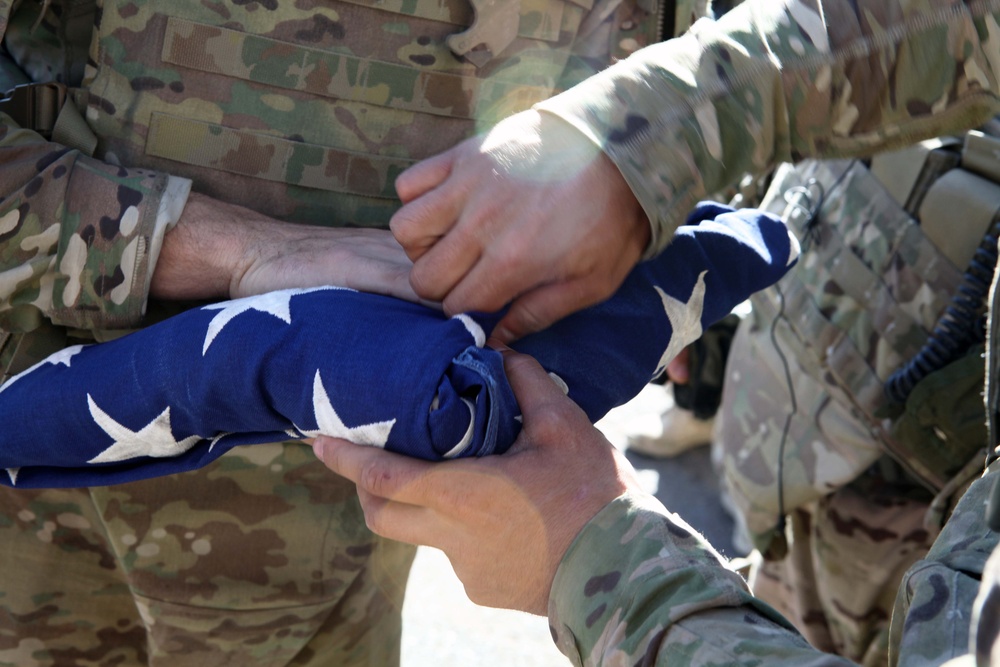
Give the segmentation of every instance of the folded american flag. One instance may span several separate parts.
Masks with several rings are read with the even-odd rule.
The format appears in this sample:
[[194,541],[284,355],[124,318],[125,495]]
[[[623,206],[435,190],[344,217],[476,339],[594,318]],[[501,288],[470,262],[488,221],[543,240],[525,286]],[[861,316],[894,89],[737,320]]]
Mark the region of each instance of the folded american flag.
[[[430,460],[500,453],[510,446],[519,432],[519,409],[504,374],[500,353],[483,346],[499,315],[469,314],[451,318],[417,304],[334,286],[276,292],[197,308],[109,343],[67,348],[0,386],[0,471],[1,483],[23,487],[97,486],[171,474],[206,465],[232,447],[326,434]],[[778,281],[797,256],[797,245],[780,221],[761,212],[701,204],[659,258],[638,265],[614,297],[515,344],[517,350],[533,355],[568,387],[569,395],[595,420],[637,394],[684,347],[753,292]]]

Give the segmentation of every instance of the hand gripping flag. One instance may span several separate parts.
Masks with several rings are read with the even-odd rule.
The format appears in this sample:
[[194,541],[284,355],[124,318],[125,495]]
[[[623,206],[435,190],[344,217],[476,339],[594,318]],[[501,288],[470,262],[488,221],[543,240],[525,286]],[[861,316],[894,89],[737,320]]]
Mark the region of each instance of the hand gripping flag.
[[[204,466],[234,446],[327,435],[431,460],[501,453],[512,444],[520,429],[519,408],[504,374],[501,355],[483,344],[498,315],[461,315],[451,318],[417,304],[332,286],[276,292],[197,308],[109,343],[66,348],[0,386],[0,482],[21,487],[97,486],[171,474]],[[702,203],[661,256],[637,266],[614,297],[518,342],[514,347],[537,358],[594,421],[634,396],[686,345],[753,292],[777,282],[797,256],[798,248],[781,221],[763,213]]]

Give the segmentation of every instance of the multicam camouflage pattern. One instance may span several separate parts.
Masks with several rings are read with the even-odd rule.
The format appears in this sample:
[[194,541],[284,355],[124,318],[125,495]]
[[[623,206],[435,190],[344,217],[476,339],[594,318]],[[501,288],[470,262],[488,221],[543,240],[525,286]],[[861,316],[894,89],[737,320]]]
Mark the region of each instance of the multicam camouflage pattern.
[[[1000,466],[993,464],[984,475],[977,479],[963,496],[927,555],[909,570],[903,580],[896,603],[890,643],[890,665],[938,666],[947,659],[964,654],[970,647],[969,624],[977,622],[971,611],[984,574],[985,565],[991,554],[1000,554],[997,548],[1000,535],[986,525],[986,505],[994,486],[1000,479]],[[986,625],[986,633],[980,637],[986,645],[1000,639],[999,628]],[[983,586],[994,587],[1000,582],[983,580]],[[894,620],[897,613],[902,622]],[[979,664],[990,664],[988,659]]]
[[[624,496],[610,504],[583,529],[564,558],[554,580],[549,605],[550,622],[559,648],[578,666],[633,664],[702,667],[851,665],[855,663],[811,647],[774,610],[749,594],[745,581],[724,566],[710,546],[677,517],[668,513],[652,497]],[[1000,471],[995,468],[971,485],[927,555],[906,573],[896,601],[888,652],[875,660],[870,656],[866,664],[896,664],[908,667],[936,667],[953,658],[965,656],[948,667],[978,664],[968,654],[970,647],[969,622],[978,623],[979,666],[991,664],[987,654],[1000,638],[995,613],[971,614],[987,560],[993,551],[995,563],[1000,556],[997,533],[987,529],[983,507]],[[980,596],[994,613],[1000,584],[994,576],[984,581]]]
[[[394,177],[415,161],[437,153],[509,114],[526,108],[576,81],[563,79],[577,37],[602,25],[589,12],[593,0],[523,0],[517,37],[502,53],[480,66],[453,55],[447,39],[470,25],[473,18],[469,2],[372,2],[364,0],[286,4],[268,3],[227,3],[224,8],[199,1],[153,2],[104,2],[92,56],[97,67],[86,75],[88,121],[101,139],[98,150],[106,159],[152,167],[195,179],[200,188],[221,199],[236,200],[275,217],[328,224],[384,225],[398,204],[393,191]],[[584,69],[574,60],[573,77],[588,75],[607,64],[612,45],[607,42],[588,50],[601,54]],[[640,32],[651,22],[632,20],[637,47],[650,40]]]
[[[809,162],[779,171],[763,206],[785,217],[805,247],[798,265],[775,287],[752,297],[753,311],[734,342],[717,433],[725,481],[758,546],[765,551],[780,514],[810,502],[855,479],[885,452],[899,452],[898,460],[938,491],[981,449],[985,453],[986,439],[981,398],[982,362],[972,355],[970,392],[977,431],[965,439],[949,438],[963,412],[950,411],[924,425],[933,439],[931,449],[953,454],[954,461],[934,459],[934,466],[926,465],[897,438],[883,386],[892,373],[919,351],[962,281],[962,273],[925,237],[922,231],[859,162]],[[777,474],[780,469],[783,496],[779,499]],[[956,396],[958,385],[952,380],[950,392]],[[801,188],[813,179],[817,185]]]
[[625,176],[652,223],[651,254],[668,244],[673,230],[697,201],[738,182],[744,173],[760,173],[777,164],[812,157],[836,158],[867,154],[977,125],[997,111],[1000,63],[996,57],[1000,35],[1000,1],[959,2],[952,0],[778,0],[771,2],[745,2],[714,22],[701,20],[682,38],[656,45],[540,106],[574,123],[603,147]]
[[[74,99],[99,140],[94,158],[52,143],[0,117],[0,361],[6,374],[16,372],[67,344],[98,340],[143,323],[150,271],[150,245],[179,175],[192,178],[198,190],[285,219],[332,225],[385,225],[397,204],[391,185],[399,170],[656,40],[662,15],[659,2],[572,0],[522,0],[517,36],[503,52],[477,65],[454,56],[447,39],[468,29],[474,14],[467,0],[249,2],[68,0],[0,2],[0,29],[11,10],[0,63],[2,89],[26,81],[60,81],[77,88]],[[284,443],[232,453],[199,472],[103,489],[0,493],[0,664],[305,665],[390,665],[398,663],[401,596],[414,548],[379,539],[366,529],[352,484],[330,474],[301,443]]]
[[[814,645],[868,664],[882,664],[893,597],[903,572],[925,549],[949,507],[946,499],[982,468],[988,444],[982,395],[984,365],[979,347],[920,382],[903,407],[890,404],[883,387],[893,372],[917,354],[962,281],[960,272],[859,161],[808,162],[779,171],[763,205],[788,220],[805,249],[797,267],[774,288],[753,296],[754,311],[733,348],[715,442],[729,495],[744,516],[757,547],[776,556],[760,568],[753,592],[781,609]],[[891,479],[872,486],[888,463],[864,473],[886,451],[911,474],[894,471]],[[789,534],[772,543],[779,515],[792,513]],[[953,487],[931,514],[929,488],[937,492]],[[951,220],[957,236],[970,216],[955,215]]]
[[[779,170],[763,205],[788,220],[805,248],[797,267],[775,288],[753,296],[753,312],[733,348],[715,442],[729,495],[744,516],[756,546],[776,558],[763,564],[754,584],[754,592],[783,611],[814,645],[867,664],[882,664],[894,593],[907,566],[927,548],[939,523],[926,523],[931,496],[923,487],[941,492],[958,475],[957,486],[981,469],[987,447],[982,391],[984,366],[978,348],[919,383],[904,407],[891,405],[883,388],[890,375],[918,352],[961,283],[961,273],[860,162],[811,162]],[[911,474],[894,471],[891,479],[872,486],[888,463],[864,473],[886,451]],[[772,543],[779,516],[791,513],[790,535]],[[969,218],[958,215],[952,221],[956,227]],[[946,501],[936,513],[943,517],[948,507]]]
[[[76,98],[98,138],[97,162],[10,130],[0,139],[0,148],[18,146],[19,162],[31,176],[10,179],[0,211],[0,239],[15,238],[16,256],[2,258],[7,286],[0,294],[0,310],[32,304],[47,317],[51,308],[69,310],[58,323],[83,329],[134,326],[141,314],[148,264],[144,244],[162,199],[163,173],[193,178],[198,190],[280,218],[330,225],[385,225],[398,203],[392,190],[394,176],[414,161],[443,150],[508,113],[522,109],[656,39],[658,4],[647,11],[633,1],[591,12],[589,0],[524,0],[518,38],[501,54],[480,67],[453,55],[446,38],[466,28],[474,17],[466,0],[411,2],[266,3],[140,2],[104,2],[98,14],[92,2],[53,2],[41,19],[36,3],[21,3],[11,18],[4,45],[35,80],[60,80],[83,88]],[[67,45],[60,18],[88,10],[99,20],[92,40],[86,35],[92,65],[84,73],[63,65],[64,55],[81,52],[80,35]],[[0,324],[7,331],[29,330],[31,315],[19,315]]]
[[610,503],[581,531],[560,564],[552,586],[549,604],[550,625],[558,647],[576,665],[668,665],[672,667],[758,665],[848,665],[847,660],[818,653],[772,608],[753,597],[741,575],[728,569],[709,544],[677,516],[669,513],[652,496],[626,495]]
[[914,562],[925,555],[935,534],[924,526],[931,495],[907,479],[895,481],[884,477],[877,468],[855,482],[790,512],[786,529],[788,554],[780,560],[763,559],[751,573],[752,592],[787,617],[815,648],[848,658],[866,667],[885,666],[889,637],[890,616],[903,574]]
[[955,667],[977,665],[981,667],[997,663],[1000,658],[1000,618],[990,610],[995,610],[1000,594],[1000,551],[994,550],[986,564],[982,577],[982,581],[973,610],[970,646],[974,647],[974,656],[969,656],[946,663],[946,667]]
[[[806,629],[822,628],[830,636],[822,645],[877,664],[895,582],[932,536],[919,520],[930,499],[911,475],[939,490],[985,442],[981,430],[976,438],[949,438],[969,447],[942,464],[893,471],[889,481],[924,498],[898,491],[886,507],[820,499],[859,476],[883,455],[883,445],[895,444],[899,435],[884,414],[883,383],[902,360],[918,349],[960,279],[955,268],[935,256],[896,203],[883,206],[868,187],[867,196],[843,194],[856,186],[833,183],[846,167],[825,180],[828,212],[837,218],[861,217],[853,228],[815,230],[813,248],[781,291],[759,300],[750,330],[741,332],[731,351],[730,360],[758,361],[753,372],[738,369],[726,379],[730,399],[720,412],[730,421],[734,449],[726,457],[726,473],[758,547],[785,546],[771,543],[779,515],[802,508],[792,525],[797,542],[785,562],[805,578],[795,587],[803,593],[797,621]],[[685,37],[649,49],[540,106],[567,119],[600,144],[624,173],[653,223],[651,254],[666,244],[683,215],[696,201],[738,181],[744,172],[760,174],[780,162],[805,158],[843,158],[887,149],[976,126],[1000,108],[1000,1],[959,2],[931,0],[746,2],[716,22],[697,23]],[[793,376],[795,409],[782,359],[771,342],[771,322]],[[613,630],[638,641],[648,627]],[[785,452],[777,443],[792,412]],[[944,436],[962,432],[968,424],[948,424]],[[864,565],[864,553],[886,559],[876,566]],[[725,660],[692,660],[691,664],[729,664]],[[906,450],[885,446],[910,464]],[[838,165],[813,165],[814,175]],[[974,382],[967,387],[971,399],[979,391]],[[850,538],[859,539],[856,561]]]
[[167,666],[242,665],[398,665],[401,603],[413,547],[378,538],[366,529],[353,484],[331,475],[304,444],[274,445],[250,448],[199,472],[135,484],[80,490],[3,491],[0,538],[4,582],[0,590],[0,664],[9,666],[146,664]]
[[[142,170],[128,170],[81,157],[77,152],[35,140],[35,134],[4,124],[0,128],[0,143],[11,158],[3,163],[10,180],[0,219],[3,243],[0,253],[3,263],[0,315],[0,329],[15,332],[32,331],[45,316],[55,325],[89,329],[99,322],[104,328],[121,328],[138,322],[142,314],[143,301],[134,297],[143,287],[150,269],[145,246],[157,217],[157,203],[166,185],[164,175]],[[109,312],[97,314],[90,305],[107,303]],[[59,223],[65,220],[76,222],[73,226]]]

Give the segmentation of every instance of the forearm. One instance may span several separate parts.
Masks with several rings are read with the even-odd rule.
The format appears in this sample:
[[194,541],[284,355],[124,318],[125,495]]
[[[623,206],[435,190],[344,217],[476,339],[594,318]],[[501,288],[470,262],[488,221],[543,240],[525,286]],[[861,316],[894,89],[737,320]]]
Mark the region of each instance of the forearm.
[[149,296],[170,300],[237,298],[274,290],[333,284],[415,300],[407,279],[411,264],[387,231],[366,229],[340,229],[286,223],[240,206],[190,192],[190,181],[145,170],[131,170],[109,165],[43,140],[36,134],[10,124],[0,125],[0,204],[0,331],[13,332],[29,331],[40,316],[64,327],[89,330],[130,328],[139,324]]
[[1000,0],[959,4],[935,0],[783,0],[749,0],[717,22],[700,21],[685,36],[646,48],[566,93],[538,106],[570,121],[604,149],[623,173],[654,226],[650,251],[662,249],[688,210],[700,199],[735,183],[744,173],[761,173],[779,162],[805,158],[855,156],[974,126],[1000,109],[1000,86],[995,44],[984,36],[996,34]]
[[193,192],[189,197],[176,225],[166,234],[151,278],[150,295],[157,298],[171,300],[227,298],[238,293],[239,280],[247,270],[249,250],[273,229],[276,222],[265,216],[240,206],[227,204]]
[[853,663],[812,649],[774,610],[754,598],[741,577],[728,569],[707,542],[674,515],[670,515],[651,497],[636,495],[617,498],[585,526],[562,561],[553,583],[549,609],[550,620],[559,648],[577,665],[632,664],[668,665],[680,660],[685,664],[737,666],[766,664],[795,666],[846,665]]

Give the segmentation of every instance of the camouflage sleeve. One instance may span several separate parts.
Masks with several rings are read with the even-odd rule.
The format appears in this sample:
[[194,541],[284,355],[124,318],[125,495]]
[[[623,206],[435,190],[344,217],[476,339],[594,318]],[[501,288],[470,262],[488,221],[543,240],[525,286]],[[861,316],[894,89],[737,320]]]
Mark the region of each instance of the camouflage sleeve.
[[[755,665],[846,665],[854,663],[813,649],[774,610],[752,597],[741,577],[725,568],[721,559],[700,536],[651,497],[625,495],[610,504],[583,529],[563,559],[553,583],[549,608],[550,621],[558,647],[577,665],[634,664],[666,664],[693,667]],[[999,461],[965,493],[927,555],[911,567],[903,579],[892,616],[889,664],[913,667],[947,665],[955,667],[977,664],[968,653],[971,645],[986,657],[1000,645],[1000,615],[984,613],[983,608],[993,608],[1000,594],[1000,535],[987,527],[984,509],[994,485],[1000,478]],[[979,634],[970,638],[970,626]]]
[[[970,641],[970,650],[980,662],[981,665],[997,664],[997,657],[1000,657],[1000,614],[996,613],[1000,600],[1000,547],[996,547],[985,564],[980,587],[974,603],[972,617],[975,634]],[[959,667],[962,663],[960,658],[946,663],[947,667]]]
[[647,47],[570,90],[535,107],[565,118],[603,148],[625,176],[653,224],[650,254],[661,249],[696,201],[737,182],[746,173],[759,174],[777,163],[811,157],[856,156],[975,126],[1000,109],[1000,0],[748,0],[717,21],[700,20],[684,36]]
[[[948,659],[964,655],[970,646],[969,638],[970,622],[975,623],[979,617],[980,643],[988,646],[996,641],[1000,618],[985,619],[971,611],[979,594],[990,555],[997,549],[999,536],[986,525],[985,511],[993,486],[1000,478],[1000,462],[991,465],[989,473],[974,482],[958,503],[944,528],[925,557],[910,567],[902,581],[893,612],[890,630],[890,664],[907,666],[940,665]],[[996,581],[989,580],[983,591],[988,594],[997,595]]]
[[725,568],[721,558],[704,539],[650,496],[625,495],[609,504],[581,532],[560,565],[553,584],[549,607],[550,622],[557,645],[576,665],[678,665],[689,667],[757,665],[808,667],[854,664],[812,648],[777,612],[753,597],[741,576]]
[[95,160],[60,145],[47,142],[35,133],[18,127],[4,113],[0,116],[0,331],[14,333],[34,330],[43,317],[58,325],[80,329],[118,329],[134,326],[143,314],[153,268],[164,233],[179,217],[191,183],[147,170],[125,169]]

